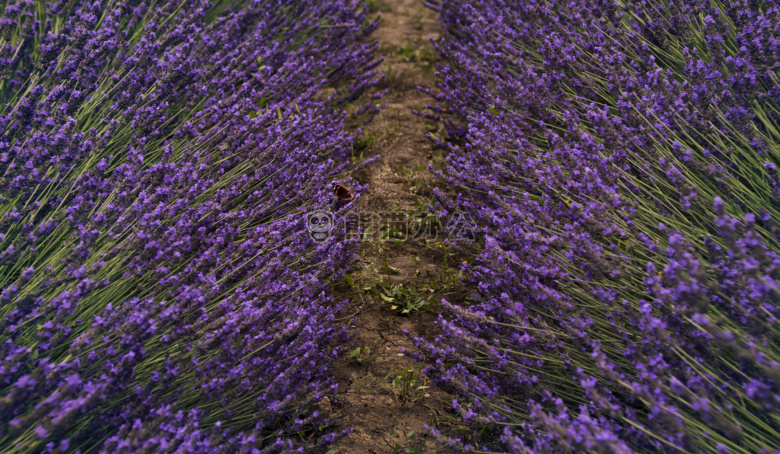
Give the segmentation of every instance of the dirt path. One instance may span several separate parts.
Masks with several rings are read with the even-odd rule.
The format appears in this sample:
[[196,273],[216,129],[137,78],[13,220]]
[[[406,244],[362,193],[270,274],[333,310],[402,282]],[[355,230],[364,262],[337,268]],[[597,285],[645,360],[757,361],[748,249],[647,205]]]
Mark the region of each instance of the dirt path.
[[[441,152],[433,150],[425,134],[432,133],[443,139],[444,131],[439,124],[413,115],[412,110],[422,111],[433,100],[417,90],[417,86],[435,88],[434,68],[437,58],[428,37],[439,38],[440,30],[435,13],[425,8],[420,0],[368,0],[372,11],[382,13],[380,25],[371,38],[380,42],[379,54],[387,57],[382,69],[388,75],[382,87],[390,90],[384,99],[386,109],[363,129],[364,133],[356,145],[357,162],[380,153],[381,161],[353,176],[370,187],[357,203],[360,213],[383,213],[372,220],[379,221],[361,244],[362,270],[356,270],[344,284],[336,289],[337,299],[350,299],[349,315],[355,314],[357,334],[352,345],[334,367],[340,393],[325,405],[344,427],[354,427],[354,432],[331,447],[329,452],[357,454],[386,453],[427,453],[443,451],[426,432],[425,424],[447,434],[458,434],[452,430],[462,426],[451,408],[452,396],[432,386],[405,351],[415,350],[402,330],[433,340],[437,329],[434,323],[441,308],[440,301],[443,296],[452,301],[461,300],[465,291],[457,284],[459,257],[446,246],[441,235],[426,234],[424,238],[402,240],[404,226],[410,227],[409,219],[417,219],[415,226],[424,226],[428,219],[422,217],[438,183],[426,168],[430,161],[436,166],[442,162]],[[395,305],[422,305],[406,317],[391,308]],[[383,223],[397,226],[394,231],[376,227]]]

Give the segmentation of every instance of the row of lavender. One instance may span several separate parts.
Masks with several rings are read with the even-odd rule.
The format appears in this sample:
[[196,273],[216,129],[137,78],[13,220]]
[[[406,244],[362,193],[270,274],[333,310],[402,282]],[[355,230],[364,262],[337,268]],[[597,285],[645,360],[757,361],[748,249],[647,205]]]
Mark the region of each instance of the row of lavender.
[[[0,452],[285,452],[309,438],[325,442],[337,436],[311,405],[336,387],[327,370],[346,334],[331,322],[341,308],[323,293],[353,259],[349,241],[312,242],[304,228],[306,212],[332,208],[332,195],[321,190],[345,165],[353,139],[343,131],[342,103],[355,99],[375,82],[373,47],[361,43],[374,26],[362,5],[347,1],[262,1],[244,2],[192,0],[182,2],[6,0],[0,7],[0,316]],[[319,93],[328,86],[339,90],[325,100]]]
[[780,30],[780,10],[774,1],[706,0],[680,2],[592,0],[556,1],[448,0],[430,6],[440,11],[446,37],[436,48],[450,63],[439,69],[442,91],[435,96],[460,116],[461,122],[446,121],[450,138],[446,177],[463,195],[454,201],[441,197],[439,209],[468,211],[482,228],[484,248],[469,268],[476,291],[470,308],[448,306],[450,313],[435,344],[416,338],[431,377],[460,396],[458,405],[465,419],[489,425],[500,437],[499,449],[514,452],[774,452],[780,448],[780,196]]

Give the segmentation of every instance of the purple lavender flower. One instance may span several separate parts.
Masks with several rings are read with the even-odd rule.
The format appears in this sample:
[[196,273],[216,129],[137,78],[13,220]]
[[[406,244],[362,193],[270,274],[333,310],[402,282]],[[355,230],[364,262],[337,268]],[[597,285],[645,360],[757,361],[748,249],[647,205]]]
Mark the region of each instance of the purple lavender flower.
[[609,451],[692,451],[773,452],[777,450],[778,350],[778,266],[780,206],[777,202],[778,87],[776,55],[778,6],[710,1],[679,3],[636,2],[624,7],[615,2],[587,1],[552,3],[491,1],[478,3],[447,0],[430,4],[440,12],[445,38],[434,45],[446,62],[438,69],[441,93],[429,93],[459,117],[442,120],[452,140],[435,144],[449,150],[444,177],[462,192],[453,202],[439,196],[440,212],[467,211],[481,226],[480,253],[469,266],[475,304],[464,308],[445,303],[449,315],[440,319],[442,334],[434,343],[416,338],[429,374],[440,385],[461,395],[461,416],[475,424],[495,424],[503,435],[493,450],[552,452]]
[[[223,9],[203,1],[154,5],[129,2],[51,2],[42,7],[26,0],[6,4],[0,12],[0,173],[3,179],[0,254],[0,333],[0,426],[6,436],[0,445],[25,450],[126,452],[221,451],[288,452],[305,446],[287,436],[307,429],[325,433],[325,442],[335,439],[324,417],[308,409],[336,385],[327,370],[347,332],[332,322],[342,306],[324,293],[355,257],[343,228],[322,244],[312,242],[304,226],[306,212],[332,208],[331,194],[318,190],[346,165],[353,138],[343,130],[342,104],[373,88],[377,81],[373,45],[362,42],[376,24],[366,21],[367,8],[348,2],[242,2]],[[332,86],[348,87],[325,100],[318,93]],[[349,205],[335,214],[340,221],[348,214]]]

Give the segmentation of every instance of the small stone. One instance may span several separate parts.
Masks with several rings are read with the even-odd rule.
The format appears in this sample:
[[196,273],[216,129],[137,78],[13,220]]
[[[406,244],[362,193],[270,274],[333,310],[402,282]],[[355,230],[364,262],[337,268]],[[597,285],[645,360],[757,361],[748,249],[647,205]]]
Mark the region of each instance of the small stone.
[[328,413],[332,413],[332,408],[330,399],[327,397],[323,397],[319,403],[319,407],[323,412]]

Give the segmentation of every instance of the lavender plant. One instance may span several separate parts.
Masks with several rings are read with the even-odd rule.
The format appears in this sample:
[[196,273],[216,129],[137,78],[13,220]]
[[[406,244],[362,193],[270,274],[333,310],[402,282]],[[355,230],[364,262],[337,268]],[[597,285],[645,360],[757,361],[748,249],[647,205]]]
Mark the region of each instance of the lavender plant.
[[[304,226],[306,212],[333,209],[333,197],[320,189],[345,167],[353,138],[343,131],[343,103],[356,99],[377,82],[372,45],[362,43],[374,26],[364,6],[347,1],[145,2],[110,0],[106,2],[5,0],[0,8],[0,356],[0,449],[4,452],[286,452],[308,446],[293,435],[316,432],[315,444],[326,444],[338,436],[310,406],[337,386],[327,371],[347,333],[332,322],[341,307],[324,292],[353,259],[352,245],[339,230],[322,244],[311,241]],[[340,204],[336,216],[345,216],[351,205]],[[327,98],[320,94],[328,86],[338,89]]]
[[[446,0],[429,4],[439,11],[446,36],[436,48],[449,62],[438,69],[442,92],[430,94],[453,108],[467,126],[444,120],[451,141],[432,140],[450,150],[444,177],[462,193],[453,201],[439,194],[439,213],[465,209],[481,226],[481,253],[467,269],[476,288],[473,307],[447,305],[449,317],[439,319],[443,332],[434,342],[416,339],[433,380],[461,396],[456,404],[465,420],[494,427],[501,437],[494,449],[515,452],[774,452],[780,448],[780,351],[778,341],[780,220],[777,166],[780,159],[778,58],[780,8],[772,2],[623,2],[619,1],[521,2],[494,0],[477,3]],[[432,104],[427,118],[437,118],[442,109]],[[447,442],[470,450],[461,439]]]

